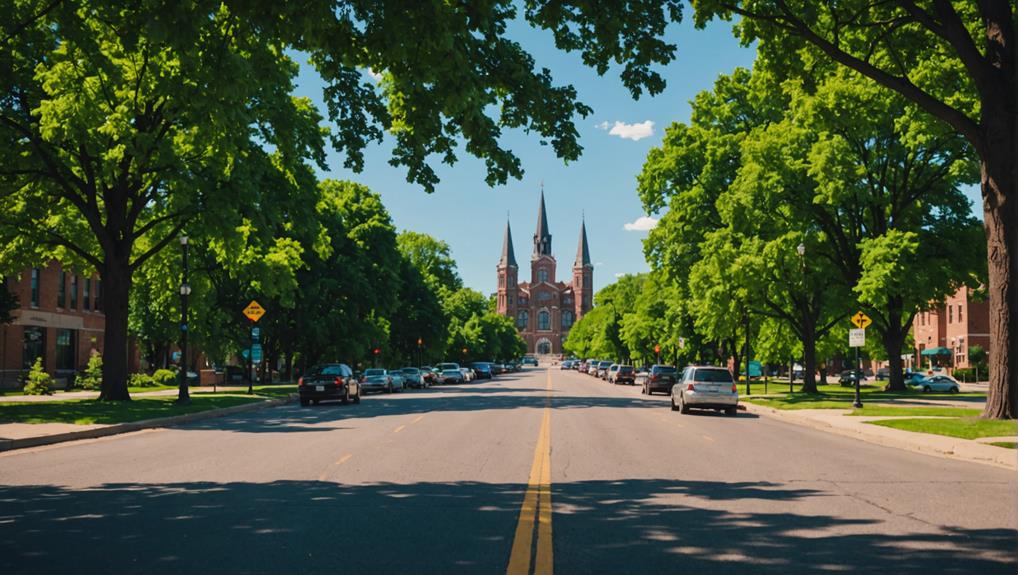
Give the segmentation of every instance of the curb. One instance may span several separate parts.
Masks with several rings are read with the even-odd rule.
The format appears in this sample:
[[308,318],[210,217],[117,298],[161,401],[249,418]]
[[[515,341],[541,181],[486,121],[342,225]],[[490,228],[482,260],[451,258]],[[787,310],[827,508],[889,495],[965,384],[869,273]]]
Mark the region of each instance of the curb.
[[272,399],[219,409],[208,410],[189,414],[123,423],[79,431],[73,431],[43,436],[14,439],[0,440],[0,452],[54,444],[85,439],[99,438],[153,428],[165,427],[216,418],[243,412],[254,411],[287,404],[293,401],[297,394],[292,394],[285,398]]
[[[747,412],[784,421],[793,424],[864,441],[869,443],[943,458],[982,464],[1012,470],[1018,470],[1018,455],[1014,450],[981,444],[971,440],[937,435],[931,436],[944,445],[939,446],[929,442],[919,442],[900,434],[914,434],[915,432],[900,430],[888,430],[898,432],[893,434],[874,433],[864,427],[859,429],[835,427],[823,421],[798,415],[792,411],[775,409],[746,402],[739,405],[746,405]],[[972,453],[994,448],[1001,452]]]

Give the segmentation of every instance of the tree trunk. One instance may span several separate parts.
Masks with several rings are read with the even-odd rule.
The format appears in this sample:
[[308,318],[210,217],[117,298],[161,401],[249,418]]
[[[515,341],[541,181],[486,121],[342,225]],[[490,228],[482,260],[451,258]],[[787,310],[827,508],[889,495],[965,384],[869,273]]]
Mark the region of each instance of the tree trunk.
[[126,260],[122,261],[109,255],[100,273],[103,284],[102,298],[105,317],[104,338],[102,354],[103,364],[103,373],[100,397],[100,401],[118,401],[131,400],[127,389],[128,379],[128,320],[131,279],[130,268]]
[[803,331],[804,337],[802,341],[803,345],[803,384],[800,390],[805,393],[818,393],[816,381],[816,346],[815,327],[810,321],[806,321],[807,325],[803,326]]
[[891,298],[887,308],[888,327],[883,334],[882,341],[889,363],[889,383],[887,389],[891,391],[906,391],[903,373],[903,362],[901,354],[904,343],[912,324],[902,325],[901,319],[903,311],[900,298]]
[[987,400],[982,417],[995,419],[1014,419],[1018,414],[1018,355],[1014,353],[1018,331],[1018,278],[1014,278],[1018,268],[1018,176],[1016,172],[1018,168],[1018,128],[1015,117],[1015,105],[1012,101],[1009,112],[1005,110],[996,116],[997,124],[991,124],[987,136],[989,142],[981,164],[981,184],[984,209],[984,223],[987,239],[989,314],[989,384]]

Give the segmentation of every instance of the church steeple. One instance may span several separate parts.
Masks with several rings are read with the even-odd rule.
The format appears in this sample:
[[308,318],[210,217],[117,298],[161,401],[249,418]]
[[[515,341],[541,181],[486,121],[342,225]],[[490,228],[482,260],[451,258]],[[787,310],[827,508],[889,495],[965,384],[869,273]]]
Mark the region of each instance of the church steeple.
[[574,265],[576,267],[582,267],[591,265],[587,236],[585,228],[585,221],[581,221],[581,227],[580,236],[576,259]]
[[534,238],[534,251],[533,256],[538,257],[544,255],[552,256],[551,237],[548,226],[544,195],[542,186],[537,225],[537,229]]
[[509,266],[518,267],[515,256],[514,251],[510,224],[507,219],[507,224],[505,229],[503,247],[501,257],[499,262],[499,266]]

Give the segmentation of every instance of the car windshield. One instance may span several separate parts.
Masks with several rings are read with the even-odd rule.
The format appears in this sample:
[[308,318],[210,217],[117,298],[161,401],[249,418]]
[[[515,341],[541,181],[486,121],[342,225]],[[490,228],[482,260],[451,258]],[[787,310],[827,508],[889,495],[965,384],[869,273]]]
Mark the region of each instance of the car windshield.
[[676,368],[672,366],[664,366],[656,365],[658,366],[653,366],[652,371],[657,374],[676,374]]
[[619,368],[619,371],[623,373],[632,373],[634,370],[634,368],[630,366],[623,366]]
[[694,381],[705,382],[731,383],[733,381],[731,373],[729,371],[722,369],[696,369],[694,376]]
[[363,373],[367,376],[373,376],[384,375],[386,370],[382,369],[368,369]]
[[406,374],[412,374],[410,375],[418,374],[419,370],[416,368],[403,368],[401,371]]
[[311,370],[311,375],[343,375],[342,368],[338,365],[328,365],[324,366],[320,366],[315,368]]

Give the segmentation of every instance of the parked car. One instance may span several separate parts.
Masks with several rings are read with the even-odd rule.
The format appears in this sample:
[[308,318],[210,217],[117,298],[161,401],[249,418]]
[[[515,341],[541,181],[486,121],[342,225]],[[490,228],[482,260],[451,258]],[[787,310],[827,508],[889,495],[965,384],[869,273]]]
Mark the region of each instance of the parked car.
[[597,366],[596,373],[595,371],[594,375],[599,378],[604,379],[605,375],[612,364],[612,362],[608,361],[600,361]]
[[316,404],[324,400],[339,400],[345,403],[351,402],[360,404],[361,394],[361,387],[349,365],[340,363],[314,365],[298,382],[299,397],[301,406],[306,406],[312,403]]
[[866,380],[864,373],[860,370],[846,370],[841,372],[839,379],[839,384],[842,386],[854,386],[857,380],[860,384]]
[[572,369],[572,366],[574,362],[571,360],[565,360],[567,361],[563,361],[560,365],[560,370],[568,370]]
[[405,390],[407,386],[406,379],[401,370],[395,369],[386,371],[392,381],[392,392],[401,392]]
[[677,376],[678,372],[675,366],[667,365],[662,365],[658,364],[652,366],[646,370],[641,372],[636,376],[635,383],[641,386],[641,394],[650,395],[658,391],[662,391],[666,393],[670,393],[674,384],[677,382]]
[[538,359],[533,356],[524,356],[522,359],[522,364],[525,365],[538,366],[539,364]]
[[467,367],[461,367],[460,370],[464,377],[464,382],[469,382],[473,381],[476,377],[475,372],[471,369]]
[[924,392],[943,392],[958,393],[960,389],[957,381],[946,375],[935,375],[911,382],[910,385]]
[[420,370],[428,385],[437,385],[437,373],[434,367],[429,365],[421,366]]
[[680,379],[672,388],[671,397],[671,410],[686,414],[691,408],[719,410],[733,416],[737,414],[738,398],[738,390],[730,372],[724,368],[709,366],[691,366],[684,369]]
[[443,385],[460,384],[465,383],[465,378],[462,372],[457,368],[455,369],[446,369],[439,372],[438,377],[438,382]]
[[392,379],[385,369],[372,368],[365,370],[361,382],[361,387],[365,393],[378,392],[391,393],[393,388]]
[[439,363],[436,367],[437,371],[442,372],[440,371],[453,370],[459,370],[460,366],[458,363],[448,362],[443,363]]
[[427,382],[422,373],[421,370],[415,367],[405,367],[400,370],[403,374],[405,379],[405,385],[412,388],[424,389],[428,386]]
[[875,372],[875,377],[877,381],[884,381],[889,379],[890,375],[890,368],[880,368]]
[[491,367],[489,363],[483,362],[473,362],[470,367],[474,370],[478,379],[493,379],[493,372]]
[[914,382],[920,381],[926,378],[923,374],[916,372],[908,372],[904,374],[904,383],[907,385],[914,385]]
[[632,385],[635,384],[635,370],[633,366],[621,365],[617,369],[612,375],[611,382],[617,385],[621,383]]
[[611,364],[602,377],[602,379],[610,383],[614,383],[614,374],[616,373],[620,366],[619,364],[615,364]]
[[590,365],[589,361],[581,361],[577,367],[577,371],[580,373],[587,373]]

